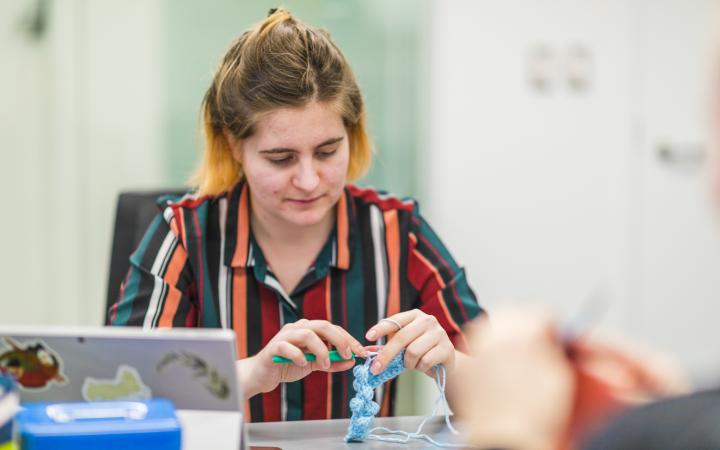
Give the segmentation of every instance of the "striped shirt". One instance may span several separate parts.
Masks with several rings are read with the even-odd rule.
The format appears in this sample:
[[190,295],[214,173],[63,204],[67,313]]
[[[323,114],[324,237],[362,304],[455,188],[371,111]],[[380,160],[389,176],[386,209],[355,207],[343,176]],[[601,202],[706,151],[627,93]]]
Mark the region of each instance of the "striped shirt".
[[[455,345],[463,347],[462,325],[482,312],[461,269],[420,214],[416,202],[383,195],[371,189],[347,186],[336,207],[336,223],[323,248],[293,292],[285,292],[266,262],[261,249],[254,239],[249,222],[249,189],[242,181],[226,194],[215,197],[198,197],[188,194],[181,198],[163,198],[158,201],[161,211],[151,224],[138,248],[130,257],[131,267],[121,287],[118,299],[109,312],[108,320],[111,324],[151,327],[213,327],[232,328],[236,334],[238,358],[245,358],[257,354],[284,325],[301,319],[329,321],[342,327],[367,346],[364,333],[380,319],[403,311],[417,308],[436,317]],[[246,412],[251,421],[269,421],[338,418],[349,417],[348,401],[354,396],[351,371],[332,373],[317,371],[299,381],[281,384],[271,392],[254,396],[246,404]],[[377,393],[383,416],[392,415],[394,408],[395,381]]]

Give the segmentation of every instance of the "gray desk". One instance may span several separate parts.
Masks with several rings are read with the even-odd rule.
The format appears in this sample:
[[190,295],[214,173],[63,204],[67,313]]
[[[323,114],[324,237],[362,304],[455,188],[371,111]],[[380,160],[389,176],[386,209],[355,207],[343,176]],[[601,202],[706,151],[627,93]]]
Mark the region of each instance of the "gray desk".
[[[279,447],[283,450],[301,449],[306,450],[325,450],[336,449],[353,450],[401,448],[406,449],[438,449],[425,441],[413,439],[407,444],[397,444],[371,440],[360,443],[346,443],[342,440],[346,434],[349,424],[349,419],[338,419],[336,420],[325,420],[284,422],[252,423],[247,425],[248,437],[250,446],[264,446]],[[375,420],[375,426],[384,426],[391,429],[407,431],[415,431],[423,418],[419,417],[396,417],[392,418],[379,418]],[[423,429],[424,433],[441,442],[452,442],[453,434],[445,427],[444,418],[438,416],[428,421]]]

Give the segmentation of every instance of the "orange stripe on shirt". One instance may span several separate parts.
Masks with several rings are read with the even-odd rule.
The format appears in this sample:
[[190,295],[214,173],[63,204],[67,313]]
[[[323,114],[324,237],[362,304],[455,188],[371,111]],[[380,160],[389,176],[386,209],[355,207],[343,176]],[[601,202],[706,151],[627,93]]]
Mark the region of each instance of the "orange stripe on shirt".
[[247,304],[246,271],[243,269],[236,269],[233,274],[232,289],[232,323],[236,336],[237,355],[238,359],[247,358]]
[[167,296],[163,304],[161,315],[158,322],[158,327],[173,327],[173,319],[178,309],[180,301],[182,296],[182,292],[176,288],[178,279],[187,259],[187,254],[182,246],[177,244],[169,261],[163,278],[165,283],[169,285]]
[[234,256],[231,263],[233,267],[244,266],[247,264],[248,252],[249,228],[249,211],[248,188],[246,183],[242,190],[239,202],[237,222],[237,237]]
[[386,318],[400,312],[400,280],[399,282],[400,247],[399,224],[398,220],[397,209],[384,212],[386,246],[387,252],[389,279],[388,299],[386,307]]
[[342,194],[338,202],[337,211],[337,241],[338,245],[337,252],[337,264],[340,269],[348,269],[349,267],[348,220],[347,211],[347,206],[346,193]]

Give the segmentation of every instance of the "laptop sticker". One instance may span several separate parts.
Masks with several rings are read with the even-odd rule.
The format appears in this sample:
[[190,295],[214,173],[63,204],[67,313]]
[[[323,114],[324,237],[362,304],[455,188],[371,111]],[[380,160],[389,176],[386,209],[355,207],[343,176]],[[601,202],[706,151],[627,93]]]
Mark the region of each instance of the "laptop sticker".
[[191,369],[193,373],[193,378],[197,378],[205,381],[204,387],[213,395],[218,398],[223,400],[228,398],[230,394],[230,388],[227,379],[219,374],[217,370],[211,366],[202,358],[190,352],[184,351],[176,351],[165,355],[161,361],[157,364],[157,371],[161,372],[167,367],[171,365],[177,365]]
[[41,340],[36,340],[31,343],[18,343],[6,337],[5,342],[10,348],[0,349],[0,373],[12,375],[21,388],[31,390],[45,390],[50,383],[64,385],[67,381],[61,370],[63,363],[57,353]]
[[87,401],[118,400],[149,400],[152,396],[150,388],[144,384],[137,370],[133,367],[126,365],[119,365],[114,379],[102,379],[90,377],[85,378],[82,388],[82,396]]

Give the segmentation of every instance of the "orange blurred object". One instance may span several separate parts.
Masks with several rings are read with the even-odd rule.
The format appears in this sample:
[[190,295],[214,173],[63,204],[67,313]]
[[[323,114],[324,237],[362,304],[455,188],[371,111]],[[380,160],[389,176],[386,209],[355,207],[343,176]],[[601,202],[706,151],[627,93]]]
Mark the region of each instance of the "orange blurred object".
[[567,432],[563,442],[557,448],[561,450],[572,450],[576,448],[576,444],[582,442],[601,428],[609,421],[631,405],[626,400],[619,397],[616,389],[604,380],[586,369],[574,359],[573,366],[576,378],[576,389],[573,409],[569,418]]

